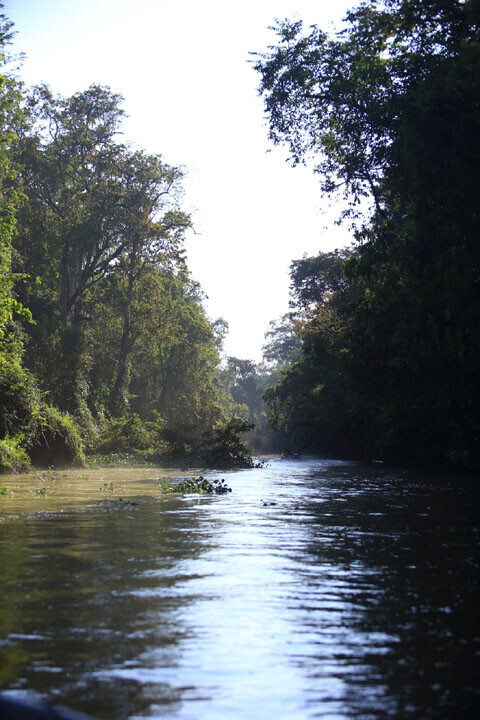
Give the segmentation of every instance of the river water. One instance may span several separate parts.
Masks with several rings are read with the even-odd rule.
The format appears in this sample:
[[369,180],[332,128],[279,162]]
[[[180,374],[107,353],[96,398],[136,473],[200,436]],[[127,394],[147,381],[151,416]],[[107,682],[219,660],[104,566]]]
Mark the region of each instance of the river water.
[[111,501],[61,512],[5,515],[0,523],[0,688],[12,694],[37,693],[49,700],[106,720],[147,717],[184,720],[301,720],[309,718],[475,718],[480,716],[480,491],[472,480],[413,476],[338,460],[274,461],[264,468],[224,474],[232,492],[223,496],[138,496],[132,504]]

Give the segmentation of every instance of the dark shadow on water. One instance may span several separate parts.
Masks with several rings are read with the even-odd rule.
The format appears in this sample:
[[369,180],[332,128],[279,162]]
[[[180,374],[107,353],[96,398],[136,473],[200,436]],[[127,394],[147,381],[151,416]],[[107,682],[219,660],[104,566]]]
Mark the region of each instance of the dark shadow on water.
[[[327,593],[330,601],[343,607],[339,625],[350,634],[338,659],[345,667],[346,684],[344,702],[352,715],[364,716],[366,701],[370,717],[451,717],[474,718],[480,710],[480,549],[479,489],[470,478],[423,476],[418,473],[393,473],[385,469],[359,468],[353,472],[349,467],[331,471],[326,482],[321,474],[317,476],[324,502],[306,508],[316,517],[309,525],[308,560],[313,566],[304,573],[304,592],[308,595]],[[354,663],[349,661],[351,646],[359,645]],[[322,672],[322,659],[319,655],[318,673]]]

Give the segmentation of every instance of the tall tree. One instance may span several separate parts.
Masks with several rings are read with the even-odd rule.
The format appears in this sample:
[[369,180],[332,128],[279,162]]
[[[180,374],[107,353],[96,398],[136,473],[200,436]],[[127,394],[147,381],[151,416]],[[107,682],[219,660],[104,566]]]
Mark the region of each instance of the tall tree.
[[270,322],[269,329],[265,334],[266,343],[263,347],[263,360],[273,369],[283,367],[295,361],[299,357],[301,346],[301,340],[298,333],[298,321],[295,313],[289,312],[278,319]]
[[[16,225],[16,219],[20,198],[20,187],[12,150],[16,140],[15,129],[22,116],[21,104],[22,96],[18,82],[8,72],[6,67],[8,62],[7,49],[12,37],[12,24],[2,12],[0,16],[0,66],[3,70],[0,74],[0,361],[4,361],[15,348],[15,344],[12,345],[12,321],[15,314],[28,317],[28,313],[17,299],[14,292],[15,280],[19,279],[12,270],[12,241]],[[0,4],[0,9],[4,6]]]
[[128,360],[136,339],[135,329],[132,325],[132,305],[136,288],[148,268],[172,268],[182,264],[184,231],[190,224],[190,218],[179,209],[177,202],[182,174],[181,169],[164,164],[158,156],[148,156],[143,153],[135,153],[124,157],[123,180],[125,196],[123,203],[124,218],[122,231],[127,244],[115,270],[118,289],[123,288],[121,306],[123,326],[114,384],[109,404],[113,412],[120,412],[125,406],[126,381]]
[[19,241],[22,254],[27,255],[26,245],[45,245],[58,273],[57,300],[61,322],[64,326],[73,317],[79,317],[82,309],[82,299],[89,288],[112,269],[114,263],[124,250],[127,241],[123,232],[122,214],[123,190],[119,158],[125,150],[116,140],[123,111],[120,106],[121,97],[100,86],[92,85],[87,91],[78,93],[69,98],[54,97],[46,86],[37,87],[30,96],[29,103],[33,127],[24,138],[21,157],[24,186],[28,199],[28,216],[37,222],[25,223],[24,231]]

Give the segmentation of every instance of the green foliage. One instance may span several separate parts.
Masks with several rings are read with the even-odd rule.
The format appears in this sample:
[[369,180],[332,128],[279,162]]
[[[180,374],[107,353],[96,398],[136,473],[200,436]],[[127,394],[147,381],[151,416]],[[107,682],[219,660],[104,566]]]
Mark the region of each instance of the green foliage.
[[225,494],[232,491],[225,483],[225,479],[209,481],[202,476],[182,480],[181,483],[171,484],[165,479],[161,485],[162,491],[166,494]]
[[22,367],[18,353],[6,359],[0,360],[0,437],[11,436],[21,433],[28,439],[33,427],[39,420],[42,408],[43,400],[34,378],[29,372]]
[[165,445],[165,455],[173,459],[177,458],[180,459],[185,457],[192,453],[196,443],[195,432],[195,426],[187,423],[166,426],[161,429],[159,434]]
[[93,450],[98,454],[108,454],[114,458],[126,459],[129,464],[136,457],[140,460],[181,460],[194,454],[196,446],[196,435],[195,426],[191,424],[167,425],[157,412],[153,421],[143,421],[138,414],[134,413],[128,416],[108,419]]
[[[18,270],[29,269],[30,276],[21,285],[21,299],[30,306],[37,324],[27,328],[29,352],[25,357],[42,390],[48,392],[51,403],[74,416],[89,447],[99,452],[183,452],[172,434],[181,426],[209,427],[222,416],[214,375],[218,363],[217,338],[202,306],[203,294],[190,276],[184,260],[183,241],[191,221],[179,206],[183,170],[168,165],[158,156],[131,151],[117,141],[117,131],[122,117],[121,98],[106,88],[95,85],[69,98],[56,97],[45,87],[35,88],[29,99],[31,119],[18,144],[18,161],[26,197],[18,218],[15,246]],[[171,437],[165,440],[145,422],[157,411],[165,420]]]
[[147,451],[143,453],[134,452],[128,453],[110,453],[104,454],[95,452],[88,455],[86,463],[89,468],[124,467],[130,468],[139,467],[155,467],[158,463],[158,459]]
[[109,483],[104,483],[101,489],[102,491],[107,492],[113,493],[115,492],[115,488],[113,483],[112,481]]
[[266,394],[276,426],[292,428],[314,446],[342,447],[352,452],[421,464],[452,463],[473,469],[479,466],[480,432],[478,362],[480,356],[479,231],[478,197],[480,109],[480,5],[472,0],[457,2],[391,0],[387,3],[364,2],[347,14],[345,30],[335,38],[314,27],[304,36],[300,22],[278,25],[279,44],[257,60],[273,141],[288,143],[294,163],[313,157],[327,193],[345,190],[346,214],[358,215],[359,203],[371,198],[372,208],[356,231],[357,246],[349,253],[322,254],[295,262],[292,267],[292,290],[303,345],[300,358],[282,376],[278,385]]
[[[31,320],[31,315],[14,296],[14,283],[20,277],[12,272],[12,240],[16,225],[16,214],[20,199],[20,190],[15,163],[11,152],[17,138],[14,127],[23,113],[20,108],[21,96],[18,82],[6,73],[0,73],[0,362],[11,355],[12,348],[9,342],[9,329],[15,316],[25,320]],[[0,13],[0,67],[6,65],[5,48],[12,38],[11,23]]]
[[[92,394],[99,390],[101,406],[118,416],[129,411],[132,353],[141,335],[146,332],[149,315],[154,319],[157,299],[152,291],[153,278],[161,272],[185,274],[182,245],[190,220],[178,205],[182,169],[166,165],[159,156],[131,151],[118,141],[118,128],[123,115],[120,97],[104,86],[93,86],[68,98],[56,97],[44,86],[36,87],[29,96],[30,122],[17,143],[17,161],[26,199],[18,215],[15,243],[17,268],[30,274],[21,287],[22,299],[32,309],[37,325],[28,329],[32,352],[28,356],[30,367],[57,406],[74,414],[86,429],[93,424],[88,418],[88,409],[95,414],[100,409]],[[104,338],[99,344],[103,353],[108,353],[106,377],[95,377],[100,359],[91,352],[100,348],[93,345],[106,326],[112,344],[107,349]]]
[[83,442],[78,427],[72,417],[67,414],[60,412],[57,408],[44,404],[35,425],[35,431],[30,438],[27,447],[31,459],[34,464],[45,467],[55,466],[85,466],[85,457],[83,449]]
[[218,422],[211,430],[204,434],[203,442],[200,448],[200,456],[203,463],[209,467],[228,468],[243,467],[247,468],[252,466],[251,451],[241,439],[240,435],[246,432],[253,427],[245,421],[238,418],[233,418],[229,420]]
[[[12,240],[16,239],[18,209],[21,198],[21,173],[16,153],[19,142],[18,130],[25,123],[25,115],[21,107],[21,94],[16,79],[0,74],[0,195],[1,199],[0,216],[0,454],[0,467],[16,471],[29,469],[30,460],[38,457],[54,447],[63,457],[77,461],[82,459],[80,440],[71,420],[60,416],[54,409],[46,405],[33,376],[21,365],[22,345],[17,328],[13,322],[15,314],[22,321],[31,321],[31,314],[14,295],[14,283],[26,278],[26,274],[12,273]],[[1,63],[5,62],[3,48],[11,37],[10,24],[2,14],[0,34],[2,46]]]
[[[20,359],[16,357],[8,361],[0,362],[0,405],[2,409],[0,416],[0,436],[9,447],[14,437],[20,463],[22,453],[33,462],[46,466],[57,464],[83,464],[84,458],[79,430],[71,417],[46,404],[31,374],[21,366]],[[23,463],[24,468],[29,463]]]
[[136,413],[126,417],[114,418],[107,421],[100,435],[94,451],[101,453],[121,453],[123,454],[136,451],[145,451],[158,443],[158,432],[160,426],[153,424],[145,424]]
[[248,431],[251,427],[248,423],[237,418],[229,421],[218,422],[211,430],[205,431],[201,434],[193,424],[167,425],[157,414],[154,421],[145,422],[136,414],[121,418],[113,418],[107,422],[94,452],[101,454],[109,453],[110,457],[107,464],[131,464],[136,459],[143,462],[148,461],[166,462],[200,461],[211,467],[251,467],[250,452],[240,438],[240,434]]
[[[132,150],[120,142],[119,129],[123,118],[122,97],[97,83],[69,97],[57,96],[44,84],[27,92],[7,73],[0,76],[0,399],[0,435],[6,464],[20,463],[22,451],[39,465],[84,464],[83,443],[92,452],[115,455],[116,461],[149,461],[160,458],[198,457],[203,450],[202,433],[215,437],[204,453],[225,463],[231,453],[235,463],[245,452],[228,434],[220,436],[219,423],[242,405],[250,420],[260,412],[254,369],[244,374],[237,368],[241,382],[234,384],[238,396],[246,393],[247,404],[232,399],[230,389],[220,384],[217,369],[225,322],[210,323],[203,306],[204,295],[190,275],[184,258],[184,238],[192,223],[181,207],[183,169],[166,164],[160,156]],[[10,38],[10,23],[1,16],[0,51]]]
[[144,277],[144,283],[140,287],[140,298],[142,303],[137,312],[142,323],[140,332],[137,325],[137,340],[131,351],[130,400],[130,409],[137,412],[143,417],[148,417],[156,410],[171,427],[184,424],[209,425],[219,417],[220,413],[217,403],[217,393],[214,383],[216,369],[219,359],[211,326],[200,303],[199,289],[184,270],[174,272],[165,270],[152,272]]
[[253,426],[255,418],[260,409],[260,399],[257,390],[257,369],[254,362],[248,360],[244,360],[234,357],[227,358],[227,371],[230,375],[231,379],[230,392],[235,402],[240,406],[244,405],[247,409],[247,420]]
[[266,343],[263,347],[263,359],[272,369],[276,369],[294,362],[299,356],[301,348],[301,340],[299,336],[297,326],[298,320],[294,313],[290,312],[282,316],[279,320],[271,321],[269,329],[265,334]]
[[[24,438],[20,435],[11,438],[7,435],[2,440],[0,437],[0,472],[24,472],[30,470],[30,458],[22,446]],[[4,490],[2,487],[0,490]]]

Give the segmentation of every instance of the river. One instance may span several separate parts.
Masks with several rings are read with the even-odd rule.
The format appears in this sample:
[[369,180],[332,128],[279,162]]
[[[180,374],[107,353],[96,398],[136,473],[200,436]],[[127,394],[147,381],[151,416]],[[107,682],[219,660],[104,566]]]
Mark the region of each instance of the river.
[[184,720],[281,720],[375,718],[475,718],[480,710],[480,490],[471,480],[413,475],[338,460],[273,461],[265,468],[225,473],[231,494],[219,496],[137,496],[134,503],[110,501],[49,512],[5,513],[0,524],[0,677],[2,690],[17,696],[30,692],[105,720],[147,717]]

